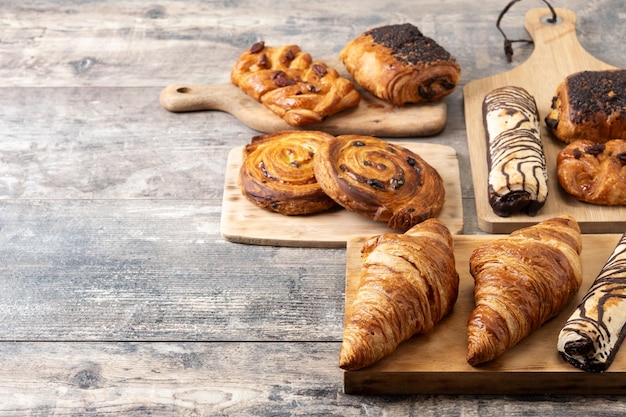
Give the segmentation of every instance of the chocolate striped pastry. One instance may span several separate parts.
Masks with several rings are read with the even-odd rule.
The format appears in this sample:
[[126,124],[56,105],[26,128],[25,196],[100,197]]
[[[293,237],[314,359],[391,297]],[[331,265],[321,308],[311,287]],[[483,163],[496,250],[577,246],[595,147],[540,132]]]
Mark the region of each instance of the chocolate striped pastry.
[[459,65],[449,52],[430,38],[423,35],[418,28],[410,23],[378,27],[367,31],[347,43],[341,51],[339,56],[347,70],[359,85],[381,99],[398,106],[410,103],[430,102],[440,100],[454,91],[459,82],[461,70]]
[[565,324],[558,337],[557,349],[564,360],[576,367],[589,372],[604,372],[611,364],[626,334],[626,234],[623,234],[613,252],[576,309]]
[[560,140],[567,143],[582,139],[588,140],[598,143],[603,143],[611,139],[626,139],[626,70],[606,70],[604,71],[584,71],[572,74],[566,77],[557,88],[555,95],[552,100],[552,109],[545,119],[548,129]]
[[498,216],[507,217],[517,212],[525,212],[532,217],[544,205],[548,195],[546,161],[540,134],[539,117],[535,100],[524,88],[513,86],[506,86],[495,89],[485,96],[482,107],[484,124],[488,147],[488,196],[490,205]]

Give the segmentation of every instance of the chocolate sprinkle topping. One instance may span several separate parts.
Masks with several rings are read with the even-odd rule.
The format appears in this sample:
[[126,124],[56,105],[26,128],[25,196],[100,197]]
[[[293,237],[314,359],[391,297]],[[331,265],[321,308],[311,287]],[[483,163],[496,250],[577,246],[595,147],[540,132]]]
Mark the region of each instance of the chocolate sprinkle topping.
[[[578,116],[571,121],[580,124],[586,122],[593,122],[598,113],[608,116],[614,112],[626,108],[626,70],[619,70],[617,71],[585,71],[574,74],[567,78],[567,85],[570,92],[570,107]],[[619,117],[626,118],[626,112],[622,111]]]

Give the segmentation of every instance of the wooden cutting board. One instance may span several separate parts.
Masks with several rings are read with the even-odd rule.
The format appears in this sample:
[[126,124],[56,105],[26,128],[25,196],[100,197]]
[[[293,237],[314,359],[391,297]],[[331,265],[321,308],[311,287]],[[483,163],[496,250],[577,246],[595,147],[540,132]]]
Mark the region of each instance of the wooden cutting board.
[[[355,235],[382,233],[392,231],[384,223],[375,221],[340,208],[321,213],[303,216],[287,216],[262,209],[247,200],[242,194],[238,185],[238,176],[242,161],[242,147],[236,147],[229,152],[222,207],[221,232],[225,239],[233,242],[250,244],[301,247],[345,247],[348,239]],[[449,146],[424,143],[393,142],[418,154],[438,171],[443,178],[447,196],[438,218],[455,234],[460,233],[463,227],[463,216],[459,169],[455,150]]]
[[[564,311],[493,362],[474,368],[467,364],[465,360],[467,346],[466,337],[468,319],[474,306],[473,293],[473,279],[469,272],[469,256],[477,246],[502,235],[454,236],[456,268],[460,276],[459,296],[453,312],[428,333],[416,336],[400,345],[394,353],[369,367],[358,371],[344,371],[344,391],[348,394],[608,394],[626,394],[626,351],[620,351],[608,371],[602,374],[589,374],[564,362],[558,354],[556,346],[559,332],[590,286],[618,242],[620,234],[594,234],[583,236],[582,260],[584,277],[578,296]],[[346,284],[346,306],[350,305],[355,297],[361,264],[360,251],[366,237],[355,237],[348,242],[347,249]]]
[[[445,100],[427,104],[417,104],[397,107],[377,98],[356,85],[361,97],[361,102],[354,108],[332,115],[321,123],[300,127],[300,129],[321,130],[334,135],[347,134],[355,134],[386,137],[411,137],[435,135],[444,129],[447,119],[447,108]],[[212,85],[197,85],[175,84],[165,87],[160,94],[160,103],[166,109],[173,112],[181,112],[207,110],[217,110],[229,113],[254,130],[266,133],[295,128],[232,84]],[[338,71],[343,77],[348,78],[347,72],[338,60],[327,60],[326,62]]]
[[[572,11],[565,9],[555,9],[560,21],[556,24],[547,23],[546,18],[551,16],[549,9],[533,9],[526,14],[525,26],[534,42],[534,50],[528,60],[510,71],[468,83],[464,88],[464,102],[467,134],[476,204],[479,227],[488,233],[509,233],[514,230],[562,214],[569,214],[576,218],[584,233],[608,233],[626,231],[626,207],[606,207],[579,202],[561,189],[556,176],[556,160],[558,153],[565,145],[549,133],[543,121],[550,109],[552,98],[558,85],[569,74],[584,70],[598,70],[615,68],[600,61],[585,51],[578,42],[575,30],[576,16]],[[527,89],[536,99],[541,122],[541,132],[548,165],[549,191],[547,203],[534,218],[521,213],[504,219],[494,214],[488,202],[487,185],[487,148],[482,116],[482,102],[486,94],[495,88],[507,85],[515,85]]]

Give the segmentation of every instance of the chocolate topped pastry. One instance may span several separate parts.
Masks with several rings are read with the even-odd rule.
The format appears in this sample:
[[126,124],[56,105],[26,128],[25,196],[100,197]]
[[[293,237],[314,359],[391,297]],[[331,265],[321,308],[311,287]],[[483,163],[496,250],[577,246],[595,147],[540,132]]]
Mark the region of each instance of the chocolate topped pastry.
[[570,143],[576,140],[583,139],[599,143],[603,143],[611,139],[626,139],[626,70],[607,70],[603,71],[583,71],[569,75],[558,87],[552,101],[552,109],[545,119],[548,129],[560,140],[566,143]]
[[626,265],[626,233],[620,240],[601,271],[576,309],[565,324],[558,337],[557,349],[563,359],[574,366],[589,372],[604,372],[611,364],[626,334]]
[[534,98],[522,87],[506,86],[494,90],[487,94],[483,102],[483,117],[488,147],[488,196],[490,204],[497,215],[506,217],[516,212],[525,212],[529,215],[535,215],[544,204],[548,196],[546,161],[540,136],[538,112]]
[[367,31],[347,43],[340,53],[339,58],[343,61],[346,68],[358,84],[379,98],[398,106],[408,103],[416,103],[437,101],[453,92],[460,79],[460,67],[450,53],[432,39],[423,35],[415,25],[407,23],[379,27]]

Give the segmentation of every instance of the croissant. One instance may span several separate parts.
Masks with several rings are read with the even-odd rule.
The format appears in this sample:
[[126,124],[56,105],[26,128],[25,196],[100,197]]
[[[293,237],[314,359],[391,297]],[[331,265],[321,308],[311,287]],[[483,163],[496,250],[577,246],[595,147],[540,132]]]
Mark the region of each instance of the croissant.
[[380,27],[369,30],[358,36],[346,44],[339,55],[347,70],[358,84],[379,98],[398,106],[410,103],[420,103],[440,100],[454,91],[460,80],[460,67],[450,53],[432,39],[423,35],[418,28],[411,24],[407,23]]
[[314,62],[309,54],[304,52],[296,45],[288,45],[280,47],[270,47],[259,41],[242,54],[231,71],[231,81],[244,92],[260,102],[290,125],[295,127],[317,123],[334,114],[357,105],[360,101],[360,96],[351,81],[340,76],[336,70],[321,62]]
[[551,110],[545,119],[548,129],[560,140],[566,143],[570,143],[576,140],[583,139],[599,143],[603,143],[611,139],[626,139],[626,70],[606,70],[602,71],[582,71],[567,76],[559,85],[552,100]]
[[557,177],[562,188],[577,199],[589,203],[603,205],[626,205],[626,140],[614,139],[601,144],[586,140],[577,140],[568,145],[559,152],[557,159]]
[[626,234],[623,234],[611,255],[580,303],[565,324],[558,337],[557,349],[563,359],[576,367],[589,372],[605,372],[611,364],[626,334],[626,257]]
[[582,247],[580,228],[575,219],[569,216],[560,216],[516,231],[505,237],[488,242],[475,249],[470,257],[470,271],[475,281],[474,291],[475,307],[468,321],[467,339],[468,343],[467,362],[473,366],[493,360],[508,350],[566,307],[576,294],[582,282],[582,268],[580,258]]
[[419,156],[407,149],[370,136],[342,135],[325,142],[320,147],[314,158],[314,170],[317,181],[326,194],[346,209],[377,221],[386,222],[388,227],[405,231],[421,221],[437,216],[443,205],[445,198],[445,190],[442,178],[436,170]]
[[488,196],[490,205],[497,215],[506,217],[520,210],[530,215],[534,215],[545,203],[548,194],[546,160],[541,139],[539,125],[539,116],[534,98],[524,88],[513,86],[505,86],[493,90],[486,95],[483,102],[483,116],[488,146]]
[[458,296],[459,276],[455,268],[452,237],[446,226],[437,219],[430,219],[415,226],[403,234],[388,233],[373,237],[366,241],[362,249],[362,266],[359,287],[353,303],[347,309],[339,366],[347,370],[356,370],[370,365],[394,351],[400,343],[417,334],[429,331],[444,317],[451,312]]
[[256,205],[265,209],[287,215],[296,215],[316,213],[335,206],[335,202],[325,194],[315,179],[313,164],[314,155],[321,144],[332,139],[331,135],[317,131],[292,130],[277,132],[253,137],[251,143],[244,147],[242,164],[239,173],[239,185],[243,195]]

